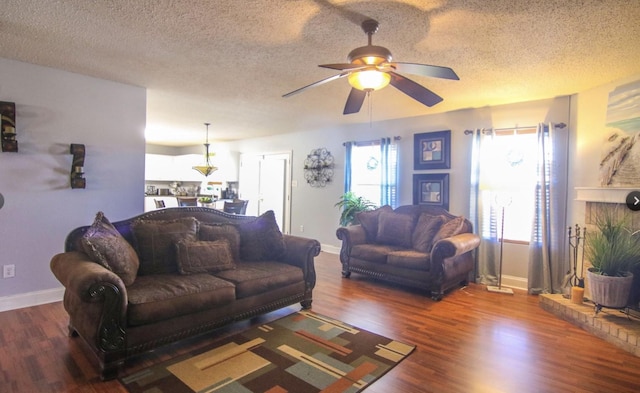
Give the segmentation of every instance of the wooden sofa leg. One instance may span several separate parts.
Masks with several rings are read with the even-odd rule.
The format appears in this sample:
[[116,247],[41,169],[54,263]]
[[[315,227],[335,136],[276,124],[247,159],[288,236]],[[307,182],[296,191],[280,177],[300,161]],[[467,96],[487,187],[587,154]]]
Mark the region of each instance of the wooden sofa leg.
[[78,337],[79,335],[75,328],[70,324],[68,326],[68,337]]
[[100,364],[100,377],[102,381],[112,380],[118,377],[118,373],[120,368],[124,363],[124,361],[119,361],[114,363],[104,364]]

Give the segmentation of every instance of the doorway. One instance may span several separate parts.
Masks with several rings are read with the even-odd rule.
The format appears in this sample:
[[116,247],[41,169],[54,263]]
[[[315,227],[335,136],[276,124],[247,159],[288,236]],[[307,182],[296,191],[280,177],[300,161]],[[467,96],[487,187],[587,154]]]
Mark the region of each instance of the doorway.
[[241,154],[240,158],[239,181],[239,199],[248,200],[246,215],[258,216],[269,210],[273,210],[279,227],[283,233],[290,234],[291,188],[291,151],[280,153],[248,154]]

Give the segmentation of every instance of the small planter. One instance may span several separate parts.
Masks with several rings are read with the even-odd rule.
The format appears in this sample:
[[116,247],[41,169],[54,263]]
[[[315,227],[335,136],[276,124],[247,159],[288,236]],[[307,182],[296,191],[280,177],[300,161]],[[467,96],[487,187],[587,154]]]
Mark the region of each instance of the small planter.
[[627,306],[633,281],[633,274],[630,272],[625,272],[623,277],[601,275],[593,272],[590,267],[587,272],[587,277],[589,281],[589,288],[592,300],[597,306],[613,308],[623,308]]

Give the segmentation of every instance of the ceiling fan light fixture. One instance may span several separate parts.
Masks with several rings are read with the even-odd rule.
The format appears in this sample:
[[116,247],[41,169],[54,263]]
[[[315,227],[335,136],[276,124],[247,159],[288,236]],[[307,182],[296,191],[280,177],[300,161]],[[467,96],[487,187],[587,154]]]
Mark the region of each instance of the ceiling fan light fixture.
[[350,52],[347,57],[348,62],[355,64],[364,64],[377,65],[386,62],[391,62],[392,58],[392,54],[387,48],[379,46],[368,45],[361,47],[355,49]]
[[205,147],[205,165],[193,166],[192,168],[200,173],[206,177],[210,176],[214,172],[218,170],[218,168],[212,165],[210,161],[210,157],[209,148],[210,145],[208,141],[208,130],[210,123],[204,123],[206,127],[206,141],[204,145]]
[[365,91],[379,90],[385,87],[390,83],[391,77],[388,73],[375,70],[366,70],[364,71],[352,72],[347,78],[350,85],[354,88]]

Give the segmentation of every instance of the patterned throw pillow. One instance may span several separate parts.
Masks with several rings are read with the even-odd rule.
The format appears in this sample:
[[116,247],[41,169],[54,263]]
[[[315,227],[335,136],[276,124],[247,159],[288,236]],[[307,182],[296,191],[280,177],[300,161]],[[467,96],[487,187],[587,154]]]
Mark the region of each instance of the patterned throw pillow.
[[240,223],[237,227],[240,234],[240,256],[241,260],[248,261],[275,260],[280,258],[286,250],[283,236],[275,219],[275,215],[273,211],[269,210],[254,220]]
[[220,224],[216,224],[202,223],[201,221],[199,231],[199,239],[203,241],[212,241],[224,239],[228,241],[230,249],[234,262],[238,262],[240,259],[240,234],[235,225],[222,223]]
[[181,274],[206,273],[214,273],[225,270],[234,269],[236,265],[231,252],[229,241],[225,239],[211,241],[198,241],[182,240],[176,243],[177,261],[178,269]]
[[135,220],[132,225],[132,230],[140,259],[139,275],[143,275],[169,273],[174,273],[178,271],[175,244],[182,240],[189,240],[193,241],[197,240],[197,236],[199,223],[194,217],[189,217],[173,220]]
[[440,240],[462,233],[467,232],[470,230],[465,218],[462,215],[453,219],[444,222],[436,234],[433,240],[433,244]]
[[132,284],[136,279],[139,266],[139,259],[134,249],[124,238],[110,222],[105,216],[103,212],[98,212],[93,223],[87,230],[80,240],[83,250],[91,259],[117,274],[127,286]]
[[391,212],[394,210],[388,204],[377,209],[368,211],[363,211],[356,214],[356,217],[358,221],[362,226],[365,231],[368,244],[376,242],[377,235],[378,231],[378,223],[379,215],[384,212]]
[[412,244],[412,234],[414,229],[415,223],[414,215],[396,213],[392,212],[382,212],[378,218],[377,242],[384,244],[393,245],[406,248],[411,248]]
[[427,213],[422,213],[419,217],[413,233],[412,244],[414,250],[426,253],[430,253],[435,235],[439,230],[444,221],[444,217],[439,215],[437,217]]

